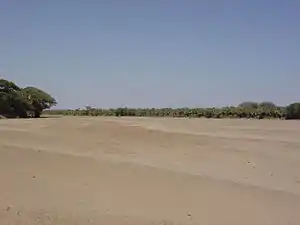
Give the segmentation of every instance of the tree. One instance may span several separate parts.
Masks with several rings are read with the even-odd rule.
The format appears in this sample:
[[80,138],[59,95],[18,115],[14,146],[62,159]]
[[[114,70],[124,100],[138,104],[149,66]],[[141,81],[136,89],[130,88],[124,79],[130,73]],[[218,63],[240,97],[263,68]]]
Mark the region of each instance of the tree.
[[296,102],[291,104],[286,107],[286,119],[300,119],[300,102]]
[[22,89],[12,82],[2,79],[0,81],[0,114],[10,117],[27,117],[27,111],[31,108],[30,104],[24,96],[22,92]]
[[239,107],[244,108],[258,108],[258,106],[259,104],[255,102],[246,101],[248,102],[244,102],[240,104],[239,103]]
[[40,117],[41,114],[44,109],[48,109],[57,104],[56,100],[50,95],[42,90],[35,87],[27,87],[23,89],[22,88],[22,92],[27,99],[31,106],[32,106],[31,109],[33,113],[33,116],[36,118]]
[[33,87],[28,87],[23,89],[18,86],[14,83],[8,80],[0,79],[0,115],[8,117],[20,117],[24,118],[32,115],[35,117],[39,117],[44,109],[48,109],[56,104],[56,100],[51,96],[47,93],[37,88]]
[[259,106],[263,108],[270,109],[274,109],[278,107],[272,102],[265,101],[265,102],[260,103]]
[[19,87],[14,83],[13,82],[2,79],[0,79],[0,92],[3,93],[10,93],[14,92],[21,91],[21,88]]

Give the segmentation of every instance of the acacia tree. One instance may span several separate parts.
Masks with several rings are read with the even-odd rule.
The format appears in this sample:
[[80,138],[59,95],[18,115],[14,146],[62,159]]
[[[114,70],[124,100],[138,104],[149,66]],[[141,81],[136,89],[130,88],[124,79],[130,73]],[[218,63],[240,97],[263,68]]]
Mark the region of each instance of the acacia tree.
[[32,106],[31,111],[33,112],[33,116],[36,118],[40,117],[41,114],[44,109],[48,109],[57,104],[56,100],[50,95],[47,93],[35,87],[27,87],[23,89],[22,88],[22,92],[27,99],[31,106]]
[[27,117],[27,112],[31,107],[31,106],[22,92],[22,89],[15,84],[15,83],[2,79],[0,81],[0,114],[10,117]]
[[56,104],[56,100],[51,96],[47,93],[37,88],[33,87],[28,87],[23,89],[18,86],[13,82],[2,79],[0,79],[0,114],[7,117],[27,117],[31,115],[35,117],[39,117],[44,109],[48,109]]

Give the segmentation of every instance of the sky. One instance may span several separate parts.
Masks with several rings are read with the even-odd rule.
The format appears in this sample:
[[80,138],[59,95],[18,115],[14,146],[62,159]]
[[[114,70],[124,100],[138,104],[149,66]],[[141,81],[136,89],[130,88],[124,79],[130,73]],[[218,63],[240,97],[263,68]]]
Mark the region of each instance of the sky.
[[126,106],[131,107],[203,107],[236,105],[243,101],[271,101],[279,105],[284,105],[300,100],[300,1],[294,0],[139,0],[47,0],[0,0],[0,76],[15,82],[21,87],[36,86],[46,91],[56,98],[58,102],[57,108],[82,108],[88,105],[105,108]]

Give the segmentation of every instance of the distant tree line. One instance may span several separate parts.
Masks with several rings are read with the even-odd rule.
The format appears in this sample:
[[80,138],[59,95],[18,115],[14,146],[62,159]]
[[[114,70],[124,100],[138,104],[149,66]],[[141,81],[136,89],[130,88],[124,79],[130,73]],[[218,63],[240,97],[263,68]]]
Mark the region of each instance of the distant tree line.
[[283,107],[278,106],[271,102],[263,102],[259,103],[253,102],[244,102],[234,108],[234,106],[218,108],[214,107],[206,108],[130,108],[126,107],[111,109],[92,108],[88,106],[84,109],[66,110],[50,110],[51,107],[57,104],[56,100],[50,95],[44,91],[35,87],[29,87],[21,88],[11,81],[0,79],[0,116],[9,117],[16,117],[23,118],[32,117],[39,118],[44,110],[44,114],[61,115],[88,116],[125,116],[148,117],[176,117],[199,118],[203,117],[208,118],[235,118],[272,119],[300,119],[300,102],[293,103],[287,106]]
[[55,115],[91,116],[124,116],[147,117],[175,117],[198,118],[204,117],[205,118],[232,118],[267,119],[300,119],[300,103],[295,103],[291,104],[286,107],[280,107],[271,102],[264,102],[260,103],[250,102],[244,102],[236,107],[227,107],[217,108],[213,107],[209,108],[128,108],[126,107],[113,109],[103,109],[88,107],[84,109],[66,110],[48,110],[44,113]]
[[51,96],[47,93],[42,90],[35,87],[29,87],[21,88],[14,83],[8,80],[0,79],[0,117],[17,118],[22,118],[33,117],[37,118],[41,116],[42,111],[45,109],[49,109],[56,104],[56,100]]

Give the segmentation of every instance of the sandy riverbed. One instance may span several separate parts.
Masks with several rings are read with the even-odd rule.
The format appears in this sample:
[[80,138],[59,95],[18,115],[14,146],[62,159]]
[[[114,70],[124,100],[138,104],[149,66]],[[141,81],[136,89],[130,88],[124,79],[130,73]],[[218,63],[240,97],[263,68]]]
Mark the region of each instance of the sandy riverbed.
[[300,225],[300,122],[267,120],[225,120],[150,118],[111,118],[64,117],[60,118],[17,120],[0,120],[0,224],[51,224],[60,225],[79,224],[134,225],[159,224],[250,225]]

